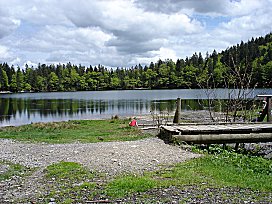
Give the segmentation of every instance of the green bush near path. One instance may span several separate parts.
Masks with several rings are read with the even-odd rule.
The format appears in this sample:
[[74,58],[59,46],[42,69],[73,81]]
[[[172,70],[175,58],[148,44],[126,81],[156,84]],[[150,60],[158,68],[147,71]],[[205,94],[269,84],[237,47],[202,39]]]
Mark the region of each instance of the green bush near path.
[[88,143],[116,141],[128,141],[142,139],[150,136],[142,133],[139,129],[132,127],[128,126],[129,120],[118,120],[114,119],[112,120],[84,120],[61,122],[39,123],[32,124],[16,127],[8,127],[0,129],[0,138],[17,139],[15,140],[34,142],[59,143],[68,143],[77,142]]

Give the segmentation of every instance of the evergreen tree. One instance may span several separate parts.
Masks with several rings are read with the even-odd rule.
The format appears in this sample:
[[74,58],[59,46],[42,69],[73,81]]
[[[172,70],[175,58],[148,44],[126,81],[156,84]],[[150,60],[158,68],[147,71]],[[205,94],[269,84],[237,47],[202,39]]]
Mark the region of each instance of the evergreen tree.
[[7,74],[5,70],[1,67],[0,68],[0,90],[3,91],[8,91],[9,89],[9,83]]
[[24,90],[24,76],[20,68],[18,67],[16,74],[17,91],[19,92]]

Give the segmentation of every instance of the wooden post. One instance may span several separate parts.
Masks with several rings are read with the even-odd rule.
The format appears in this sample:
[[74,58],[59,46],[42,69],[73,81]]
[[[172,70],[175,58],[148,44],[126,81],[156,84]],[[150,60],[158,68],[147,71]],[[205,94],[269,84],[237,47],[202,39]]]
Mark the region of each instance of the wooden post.
[[266,106],[264,111],[263,109],[263,111],[260,117],[259,116],[259,121],[264,121],[262,120],[266,117],[264,116],[267,115],[267,122],[272,122],[272,112],[271,114],[272,108],[272,103],[271,105],[272,99],[271,101],[272,95],[258,95],[256,96],[266,98]]
[[238,151],[239,147],[239,143],[236,143],[235,146],[235,151]]
[[272,110],[271,105],[272,107],[271,102],[272,102],[271,97],[267,97],[266,102],[267,100],[267,122],[272,122],[272,116],[271,112]]
[[177,98],[177,107],[174,118],[173,123],[179,123],[177,124],[181,123],[181,99],[179,98]]

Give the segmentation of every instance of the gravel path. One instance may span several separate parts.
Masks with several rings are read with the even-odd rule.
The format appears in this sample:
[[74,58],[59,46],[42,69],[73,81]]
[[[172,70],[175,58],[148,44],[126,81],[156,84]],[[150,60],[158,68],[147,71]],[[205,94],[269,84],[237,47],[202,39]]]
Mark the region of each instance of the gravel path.
[[169,165],[187,160],[201,155],[186,151],[176,146],[167,145],[161,140],[157,138],[149,138],[144,140],[123,142],[110,142],[86,144],[77,143],[67,144],[37,144],[23,143],[15,141],[3,139],[0,139],[0,160],[5,160],[10,161],[13,163],[18,163],[28,167],[45,167],[53,163],[61,161],[71,161],[80,163],[94,170],[112,175],[125,172],[133,172],[140,173],[146,170],[155,170],[159,168],[163,165]]
[[[40,183],[43,176],[43,169],[50,164],[62,161],[69,161],[81,163],[92,170],[105,173],[109,176],[113,176],[122,173],[140,173],[151,170],[156,170],[166,165],[167,166],[193,158],[201,156],[190,152],[186,151],[176,146],[167,145],[161,140],[155,137],[137,141],[119,142],[91,143],[89,144],[76,143],[70,144],[42,144],[24,143],[16,141],[4,139],[0,139],[0,160],[9,161],[13,163],[18,163],[30,168],[37,167],[37,170],[25,179],[18,176],[12,177],[11,179],[0,182],[0,203],[14,203],[18,199],[24,199],[28,197],[34,197],[41,192],[37,191],[37,187],[44,184]],[[5,172],[9,167],[6,165],[0,165],[1,172]]]

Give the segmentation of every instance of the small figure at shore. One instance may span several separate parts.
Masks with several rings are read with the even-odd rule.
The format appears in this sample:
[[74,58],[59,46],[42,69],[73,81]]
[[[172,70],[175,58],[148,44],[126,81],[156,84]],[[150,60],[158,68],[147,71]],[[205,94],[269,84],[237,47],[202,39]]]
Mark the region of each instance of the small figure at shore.
[[136,127],[138,126],[136,118],[134,118],[129,124],[129,126]]

